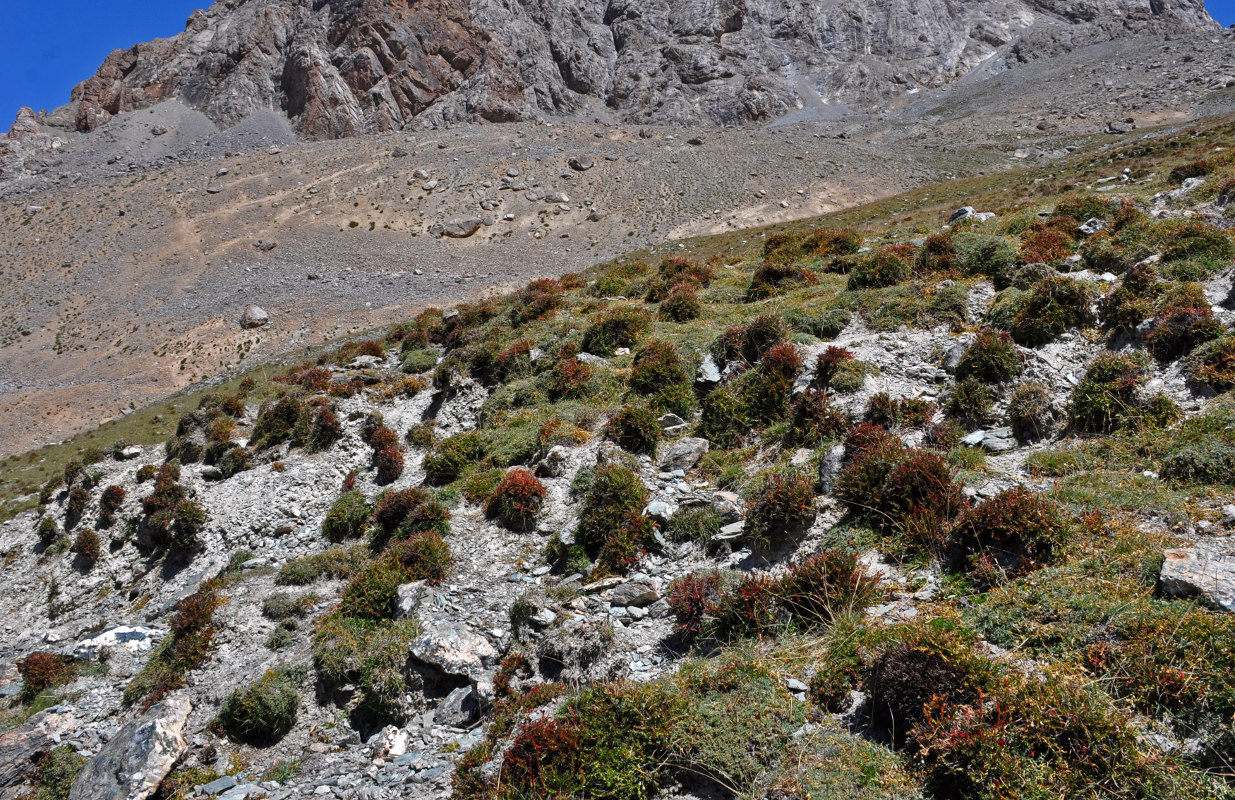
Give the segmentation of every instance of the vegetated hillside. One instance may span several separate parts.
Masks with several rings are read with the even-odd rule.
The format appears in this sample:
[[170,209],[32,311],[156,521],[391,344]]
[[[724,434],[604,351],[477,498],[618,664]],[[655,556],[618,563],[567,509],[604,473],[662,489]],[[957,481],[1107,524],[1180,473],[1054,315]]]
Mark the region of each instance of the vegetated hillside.
[[731,0],[624,0],[603,4],[558,0],[511,3],[434,0],[430,2],[250,0],[215,4],[190,16],[183,34],[112,52],[95,75],[75,88],[71,103],[53,114],[59,125],[85,131],[96,129],[117,114],[176,97],[228,127],[258,111],[279,110],[305,136],[324,138],[473,121],[505,122],[578,112],[640,123],[723,124],[770,120],[803,106],[820,115],[841,113],[954,81],[988,60],[1004,69],[1086,45],[1118,38],[1212,32],[1218,29],[1201,0],[1110,0],[1073,4],[1036,0],[988,0],[968,3],[783,0],[757,4]]
[[[1230,331],[1235,241],[1228,232],[1235,180],[1229,125],[1163,135],[1084,155],[1045,181],[1014,173],[915,193],[789,229],[741,232],[623,258],[589,273],[534,281],[514,295],[420,314],[377,335],[195,397],[165,444],[138,447],[101,430],[88,450],[67,445],[5,462],[6,476],[56,468],[30,507],[0,526],[4,576],[2,792],[46,798],[227,796],[454,797],[1227,797],[1235,698],[1229,528],[1235,524],[1235,335]],[[926,198],[970,188],[973,208],[956,213]],[[6,479],[6,501],[24,492]]]

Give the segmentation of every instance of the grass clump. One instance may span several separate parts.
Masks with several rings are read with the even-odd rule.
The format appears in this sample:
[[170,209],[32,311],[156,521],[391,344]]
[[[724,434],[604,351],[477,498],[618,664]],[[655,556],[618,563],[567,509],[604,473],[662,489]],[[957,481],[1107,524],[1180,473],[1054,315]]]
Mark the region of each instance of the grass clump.
[[990,320],[993,326],[1003,322],[1015,342],[1027,347],[1039,347],[1052,341],[1070,328],[1086,326],[1093,321],[1090,306],[1093,292],[1080,282],[1063,276],[1055,276],[1038,281],[1027,293],[1015,297],[1010,320],[1003,314],[998,314],[993,306]]
[[275,578],[275,585],[284,586],[306,586],[322,578],[346,578],[365,562],[364,547],[354,547],[350,549],[335,547],[319,553],[290,560],[281,567]]
[[322,526],[322,534],[329,541],[336,544],[351,538],[359,538],[367,532],[371,508],[363,493],[356,489],[344,493],[334,502],[323,519]]
[[351,683],[359,689],[357,705],[375,725],[406,722],[412,712],[405,699],[409,689],[405,670],[409,646],[420,630],[418,621],[413,618],[391,622],[380,623],[350,618],[338,611],[324,617],[316,626],[312,637],[314,666],[324,687],[331,690]]
[[268,670],[263,676],[246,688],[234,690],[224,703],[212,726],[215,731],[234,741],[258,745],[268,745],[277,742],[291,730],[295,722],[300,699],[296,686],[301,676],[294,671],[284,670]]
[[1022,359],[1008,333],[990,328],[982,328],[978,333],[975,339],[966,349],[956,369],[956,378],[961,379],[972,376],[986,383],[1005,383],[1019,376],[1022,370]]
[[1069,407],[1069,420],[1074,429],[1090,433],[1108,433],[1126,426],[1140,417],[1141,404],[1138,396],[1139,390],[1144,382],[1144,363],[1133,355],[1102,353],[1091,363],[1083,380],[1074,390]]
[[597,316],[584,332],[582,346],[584,351],[606,357],[612,356],[618,348],[632,348],[650,327],[650,320],[645,311],[631,306],[618,306]]
[[1032,441],[1048,434],[1054,421],[1055,415],[1054,403],[1052,393],[1045,385],[1035,382],[1027,382],[1017,386],[1009,398],[1008,411],[1009,422],[1015,436],[1022,441]]
[[696,290],[691,284],[678,284],[670,292],[661,304],[659,311],[661,317],[674,322],[683,323],[699,318],[702,314],[703,309]]
[[745,297],[747,303],[767,299],[783,292],[806,286],[813,286],[819,283],[819,277],[811,270],[795,264],[773,262],[765,263],[755,271]]
[[599,468],[593,477],[585,498],[584,505],[576,530],[576,540],[588,557],[596,561],[598,571],[622,573],[637,561],[641,550],[652,540],[652,522],[641,514],[650,494],[636,474],[623,466],[610,464]]
[[913,275],[913,250],[904,246],[892,245],[880,249],[859,261],[849,275],[847,285],[849,291],[884,288],[894,286],[907,280]]

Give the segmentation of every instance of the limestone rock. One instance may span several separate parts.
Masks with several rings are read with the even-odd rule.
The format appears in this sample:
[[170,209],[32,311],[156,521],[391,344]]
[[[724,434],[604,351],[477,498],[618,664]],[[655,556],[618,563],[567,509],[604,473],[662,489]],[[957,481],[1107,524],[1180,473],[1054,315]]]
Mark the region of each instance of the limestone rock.
[[440,223],[436,223],[430,227],[429,233],[436,238],[468,238],[475,234],[483,224],[483,220],[479,218],[470,218]]
[[258,305],[249,305],[244,310],[240,319],[240,326],[244,329],[250,329],[262,327],[268,324],[270,320],[268,313]]
[[1235,550],[1230,540],[1220,543],[1207,543],[1201,547],[1193,548],[1169,549],[1164,552],[1164,561],[1160,574],[1160,584],[1164,593],[1180,597],[1200,596],[1206,603],[1216,608],[1228,611],[1235,611]]
[[709,450],[710,442],[706,439],[694,437],[687,437],[676,441],[663,449],[660,461],[661,468],[666,471],[692,469]]
[[143,800],[154,792],[162,780],[171,770],[188,745],[182,733],[192,707],[184,695],[175,695],[150,709],[144,716],[125,725],[92,760],[84,766],[69,793],[69,800]]
[[410,649],[410,657],[420,664],[444,675],[467,680],[484,696],[492,695],[492,670],[496,665],[498,653],[489,640],[460,624],[440,627],[430,627],[412,642]]

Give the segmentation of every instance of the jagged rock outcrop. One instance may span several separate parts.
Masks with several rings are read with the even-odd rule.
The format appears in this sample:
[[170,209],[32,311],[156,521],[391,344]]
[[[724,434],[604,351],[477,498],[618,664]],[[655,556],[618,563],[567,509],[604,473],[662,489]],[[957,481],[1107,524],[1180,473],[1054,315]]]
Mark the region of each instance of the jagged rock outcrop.
[[608,0],[602,3],[554,0],[222,0],[207,10],[194,12],[183,34],[112,52],[95,75],[74,89],[71,106],[57,118],[71,118],[78,130],[90,131],[116,114],[177,96],[221,124],[234,124],[259,109],[283,111],[305,137],[331,138],[404,128],[415,120],[428,126],[461,121],[511,121],[584,110],[600,102],[628,121],[697,124],[769,120],[797,108],[818,116],[844,106],[865,106],[922,87],[938,87],[962,76],[989,59],[996,70],[1094,42],[1128,35],[1185,33],[1217,27],[1199,0],[989,0],[982,2],[887,0]]
[[21,177],[27,168],[27,163],[30,158],[63,146],[63,140],[42,130],[35,112],[26,106],[18,110],[16,118],[7,135],[0,137],[0,181]]

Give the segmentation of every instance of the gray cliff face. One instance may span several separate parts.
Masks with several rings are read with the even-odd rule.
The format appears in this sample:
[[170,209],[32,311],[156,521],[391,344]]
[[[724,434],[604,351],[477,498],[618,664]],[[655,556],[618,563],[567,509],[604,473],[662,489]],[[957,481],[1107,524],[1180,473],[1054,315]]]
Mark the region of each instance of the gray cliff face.
[[799,108],[822,115],[845,107],[864,109],[918,88],[937,88],[961,77],[986,60],[1011,66],[1117,36],[1185,34],[1217,27],[1198,0],[987,0],[544,0],[220,0],[207,10],[193,13],[183,34],[112,53],[94,76],[74,89],[72,106],[61,115],[82,131],[91,130],[116,114],[176,96],[226,125],[264,108],[285,113],[303,136],[324,138],[462,121],[513,121],[602,109],[627,122],[722,124],[769,120]]

